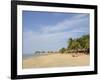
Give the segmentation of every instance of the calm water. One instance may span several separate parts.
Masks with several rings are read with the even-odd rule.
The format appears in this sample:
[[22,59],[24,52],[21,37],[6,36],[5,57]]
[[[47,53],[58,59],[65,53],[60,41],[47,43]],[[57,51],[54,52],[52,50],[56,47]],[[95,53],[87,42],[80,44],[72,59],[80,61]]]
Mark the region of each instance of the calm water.
[[25,59],[32,57],[36,57],[46,55],[48,54],[24,54],[23,53],[22,58]]

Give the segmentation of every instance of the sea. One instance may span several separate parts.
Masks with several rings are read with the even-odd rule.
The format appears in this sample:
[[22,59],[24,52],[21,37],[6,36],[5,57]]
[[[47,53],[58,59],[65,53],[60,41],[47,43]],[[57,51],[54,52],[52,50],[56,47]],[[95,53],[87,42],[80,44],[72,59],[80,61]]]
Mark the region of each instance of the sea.
[[34,58],[35,57],[46,55],[48,54],[32,54],[28,53],[30,54],[26,53],[28,54],[22,54],[22,58],[25,59],[32,57]]

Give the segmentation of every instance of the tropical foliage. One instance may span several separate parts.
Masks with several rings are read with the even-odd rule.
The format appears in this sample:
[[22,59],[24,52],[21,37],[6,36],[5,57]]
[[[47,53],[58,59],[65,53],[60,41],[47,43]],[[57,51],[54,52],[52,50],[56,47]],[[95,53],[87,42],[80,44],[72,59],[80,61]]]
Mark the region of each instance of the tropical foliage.
[[62,48],[58,51],[61,53],[64,53],[66,50],[66,48]]
[[66,48],[61,48],[59,51],[59,52],[64,53],[69,51],[70,50],[74,51],[77,50],[75,51],[86,49],[84,50],[89,50],[89,46],[90,48],[89,43],[89,35],[83,35],[82,37],[74,39],[70,38],[68,41],[68,47]]
[[84,49],[89,48],[89,35],[83,35],[82,37],[75,39],[70,38],[68,42],[69,43],[68,48],[69,49]]

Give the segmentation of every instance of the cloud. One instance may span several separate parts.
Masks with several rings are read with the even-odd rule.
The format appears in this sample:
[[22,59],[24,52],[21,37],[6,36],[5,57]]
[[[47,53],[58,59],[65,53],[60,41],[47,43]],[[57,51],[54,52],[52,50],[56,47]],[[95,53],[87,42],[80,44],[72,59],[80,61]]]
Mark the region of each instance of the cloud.
[[[81,15],[75,16],[70,19],[66,19],[61,22],[60,22],[55,25],[49,26],[51,25],[44,26],[40,28],[42,29],[38,30],[42,33],[54,33],[67,30],[72,30],[72,28],[76,29],[74,28],[78,28],[82,27],[80,28],[85,27],[81,25],[81,26],[77,26],[79,25],[83,23],[84,23],[84,21],[88,21],[87,15],[85,14],[83,15]],[[85,22],[85,23],[86,23],[87,22]],[[83,25],[84,25],[85,24],[83,24]]]
[[56,50],[54,51],[61,49],[59,48],[66,47],[67,45],[67,41],[70,37],[75,38],[79,37],[84,34],[88,34],[89,32],[89,16],[85,14],[81,15],[78,15],[73,17],[69,19],[66,19],[61,22],[58,22],[57,24],[50,26],[52,25],[43,26],[42,24],[41,28],[38,29],[38,31],[30,30],[23,32],[23,53],[31,53],[35,51],[39,50],[43,51],[42,50],[46,51],[51,50]]

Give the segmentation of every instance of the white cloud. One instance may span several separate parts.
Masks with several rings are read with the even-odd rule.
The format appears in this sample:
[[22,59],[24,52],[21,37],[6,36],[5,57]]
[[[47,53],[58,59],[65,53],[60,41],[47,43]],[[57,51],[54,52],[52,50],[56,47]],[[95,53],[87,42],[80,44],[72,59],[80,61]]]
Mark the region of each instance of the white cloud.
[[[56,33],[56,32],[59,32],[64,30],[72,29],[72,28],[78,28],[82,26],[76,26],[82,23],[82,22],[87,21],[89,19],[84,16],[87,16],[85,13],[84,15],[78,15],[78,16],[75,16],[73,17],[69,20],[69,19],[67,19],[63,21],[56,24],[56,25],[53,25],[53,26],[43,26],[43,27],[41,27],[40,32],[42,32],[42,33]],[[85,17],[85,18],[84,18]]]

